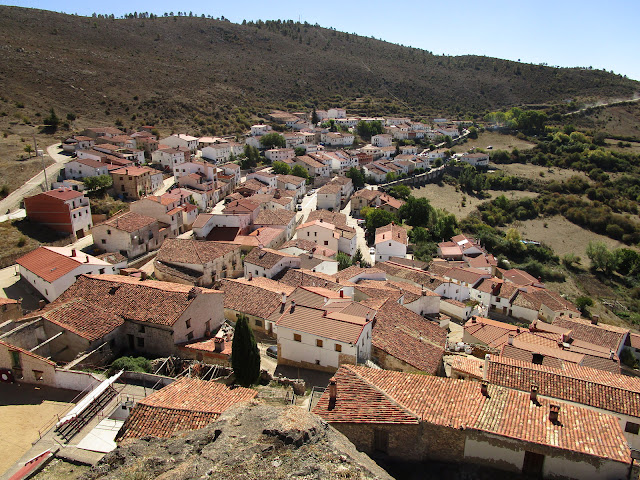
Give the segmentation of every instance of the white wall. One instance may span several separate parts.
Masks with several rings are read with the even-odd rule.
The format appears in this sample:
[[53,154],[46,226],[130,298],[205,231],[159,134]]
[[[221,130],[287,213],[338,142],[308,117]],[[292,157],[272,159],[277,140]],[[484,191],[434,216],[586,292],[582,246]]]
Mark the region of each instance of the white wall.
[[69,370],[55,369],[55,377],[56,387],[59,388],[80,391],[89,390],[94,388],[103,381],[99,378],[90,373],[81,371]]
[[385,240],[375,245],[376,252],[375,255],[375,262],[381,262],[388,261],[392,257],[400,257],[404,258],[406,255],[407,246],[401,243],[394,240]]

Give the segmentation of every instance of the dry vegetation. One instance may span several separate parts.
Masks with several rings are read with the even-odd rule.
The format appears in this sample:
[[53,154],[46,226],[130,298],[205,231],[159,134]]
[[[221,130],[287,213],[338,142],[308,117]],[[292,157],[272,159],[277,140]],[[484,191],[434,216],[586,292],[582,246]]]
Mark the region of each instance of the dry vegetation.
[[622,104],[593,108],[567,117],[564,121],[573,123],[577,128],[595,131],[602,131],[615,138],[616,137],[632,138],[640,141],[640,102],[636,101]]
[[487,146],[492,146],[494,150],[506,150],[510,151],[516,148],[520,150],[524,150],[532,148],[536,145],[525,140],[522,140],[512,135],[508,135],[495,132],[486,131],[481,133],[480,133],[477,139],[469,139],[465,142],[463,144],[454,146],[451,150],[456,153],[465,152],[473,148],[486,149]]

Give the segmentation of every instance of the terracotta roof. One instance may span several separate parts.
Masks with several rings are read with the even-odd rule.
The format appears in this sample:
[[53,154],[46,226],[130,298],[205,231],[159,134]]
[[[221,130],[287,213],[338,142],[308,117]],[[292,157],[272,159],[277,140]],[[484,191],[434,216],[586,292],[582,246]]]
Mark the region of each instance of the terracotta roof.
[[339,212],[332,212],[322,209],[311,211],[306,221],[310,222],[318,220],[332,224],[338,227],[347,227],[347,219],[346,215]]
[[295,158],[295,161],[303,163],[309,166],[310,167],[317,168],[321,168],[325,165],[321,163],[306,155],[302,155],[304,156],[299,156]]
[[397,210],[398,209],[403,205],[406,203],[403,200],[397,199],[385,193],[381,193],[379,196],[382,204],[385,204]]
[[291,294],[294,289],[290,286],[281,284],[270,279],[270,283],[275,284],[267,286],[263,280],[269,280],[258,277],[254,277],[251,281],[242,279],[233,280],[229,279],[223,279],[220,289],[225,293],[224,300],[224,308],[261,318],[266,318],[282,305],[282,292],[287,296]]
[[339,290],[344,287],[337,282],[334,276],[318,272],[314,272],[310,270],[300,269],[289,269],[280,280],[280,282],[294,287],[303,286],[317,286],[334,290]]
[[[446,364],[450,365],[452,371],[455,370],[472,376],[479,379],[483,378],[484,361],[478,358],[460,355],[451,355],[443,358]],[[498,384],[497,382],[493,382]]]
[[515,336],[528,330],[524,328],[502,322],[480,317],[474,316],[465,323],[464,328],[464,332],[475,338],[480,342],[485,344],[493,348],[500,348],[508,342],[510,336]]
[[148,196],[144,198],[161,204],[165,206],[172,204],[176,202],[180,202],[181,196],[172,195],[171,193],[166,193],[160,196]]
[[523,286],[540,283],[538,279],[529,274],[525,271],[517,269],[511,269],[503,272],[503,278],[508,281]]
[[111,171],[110,173],[118,175],[139,176],[147,174],[152,174],[156,171],[148,167],[128,166],[130,167],[125,167],[115,170]]
[[281,225],[288,226],[291,222],[296,216],[295,212],[283,209],[277,209],[275,210],[264,210],[259,213],[254,222],[254,225]]
[[561,399],[635,417],[640,417],[640,379],[565,362],[558,368],[534,364],[505,357],[496,356],[490,359],[487,380],[492,383],[519,390],[529,392],[533,384],[537,386],[539,395]]
[[156,219],[151,217],[132,212],[127,212],[119,216],[113,217],[100,225],[106,225],[126,232],[131,233],[151,225],[158,222]]
[[61,187],[57,189],[44,192],[37,195],[43,195],[55,198],[64,201],[69,200],[80,197],[84,197],[84,193],[68,188]]
[[577,340],[581,340],[610,349],[617,353],[629,330],[627,329],[606,324],[601,322],[596,325],[589,320],[578,318],[570,318],[565,315],[560,315],[553,320],[552,325],[562,327],[571,330],[571,336]]
[[16,263],[49,283],[53,282],[77,268],[81,265],[111,266],[111,264],[95,257],[86,254],[82,251],[66,247],[49,247],[47,246],[38,248],[17,259]]
[[248,199],[243,199],[241,200],[236,200],[229,203],[224,209],[222,213],[225,214],[236,213],[234,214],[243,213],[247,214],[253,212],[258,209],[260,205],[251,201]]
[[106,165],[96,160],[91,159],[87,158],[76,158],[72,161],[94,168],[102,168]]
[[255,390],[239,387],[231,389],[220,383],[192,378],[181,378],[138,402],[125,422],[117,436],[116,441],[146,436],[167,437],[182,431],[187,431],[203,428],[214,420],[227,409],[241,402],[253,399],[258,394]]
[[312,308],[301,305],[297,305],[292,309],[290,304],[285,309],[277,321],[277,326],[311,334],[333,340],[346,343],[357,343],[361,335],[366,324],[370,322],[366,318],[335,312],[331,312],[318,308]]
[[319,245],[314,242],[308,240],[300,239],[293,239],[295,240],[290,240],[283,244],[279,249],[281,250],[294,247],[309,253],[314,253],[326,257],[333,257],[338,253],[335,251]]
[[513,301],[513,305],[515,305],[538,311],[543,305],[555,312],[563,312],[567,310],[578,313],[577,308],[570,302],[566,300],[556,293],[543,288],[539,288],[532,286],[520,287]]
[[63,295],[47,306],[42,310],[34,313],[30,315],[36,314],[91,342],[98,340],[110,333],[124,323],[124,319],[116,313],[103,308],[100,306],[80,298],[74,298],[64,294],[68,293],[68,289]]
[[293,184],[298,185],[304,182],[306,182],[306,179],[293,175],[287,175],[279,174],[281,175],[277,175],[277,180],[284,183],[289,183]]
[[352,198],[356,198],[361,197],[365,199],[369,202],[373,201],[379,194],[379,192],[377,191],[366,189],[362,189],[360,190],[359,190],[353,194]]
[[342,187],[339,183],[335,182],[329,182],[320,188],[317,193],[320,194],[340,194],[341,192]]
[[[68,327],[79,334],[101,329],[102,322],[96,322],[96,315],[101,314],[114,328],[125,319],[168,326],[172,326],[198,295],[223,295],[219,291],[172,283],[148,280],[144,281],[133,277],[118,275],[83,275],[56,300],[37,313],[48,318],[57,318],[59,323]],[[48,312],[59,312],[59,317],[54,317]]]
[[18,304],[20,302],[17,300],[8,298],[0,297],[0,305]]
[[396,225],[392,223],[385,226],[377,228],[375,232],[375,243],[376,245],[380,243],[387,242],[392,240],[406,246],[408,243],[408,238],[406,230],[401,226]]
[[[273,241],[284,235],[283,234],[283,229],[274,227],[270,227],[262,227],[255,230],[248,235],[237,235],[233,241],[235,244],[257,247],[267,245],[271,245]],[[217,231],[219,231],[225,227],[220,227],[213,230],[208,239]]]
[[373,328],[372,345],[377,348],[417,369],[433,375],[437,374],[440,368],[447,336],[446,332],[433,322],[425,319],[419,315],[400,305],[393,299],[389,299],[378,309]]
[[244,258],[244,262],[266,268],[271,268],[281,261],[286,258],[297,258],[297,256],[291,255],[267,248],[255,248]]
[[479,383],[437,377],[343,365],[336,373],[337,394],[335,407],[329,411],[329,388],[325,391],[312,411],[330,423],[401,424],[416,424],[423,422],[456,429],[472,429],[516,440],[594,456],[624,463],[630,463],[630,452],[617,419],[613,416],[584,408],[560,402],[559,422],[551,422],[549,418],[550,402],[542,398],[538,406],[530,401],[529,394],[493,385],[488,385],[488,396],[482,395]]
[[158,252],[156,259],[166,263],[184,263],[196,265],[206,265],[227,254],[235,251],[239,251],[240,246],[229,243],[188,239],[171,238],[165,240]]

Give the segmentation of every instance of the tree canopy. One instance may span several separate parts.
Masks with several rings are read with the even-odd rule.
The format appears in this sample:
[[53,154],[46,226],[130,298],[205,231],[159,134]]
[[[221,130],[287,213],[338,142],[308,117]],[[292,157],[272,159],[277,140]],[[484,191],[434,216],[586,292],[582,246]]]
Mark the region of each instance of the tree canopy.
[[263,147],[269,149],[278,147],[283,148],[286,146],[286,142],[283,136],[276,132],[272,132],[264,135],[260,137],[260,142]]
[[365,184],[365,177],[364,170],[361,168],[359,169],[355,167],[351,167],[345,174],[346,177],[351,179],[355,188],[362,188]]
[[274,174],[283,175],[289,175],[291,172],[291,168],[286,163],[278,161],[272,163],[272,170]]
[[244,315],[240,315],[237,320],[232,345],[232,357],[231,361],[237,383],[243,386],[248,387],[255,383],[258,379],[260,375],[260,354],[252,331],[248,322],[248,318]]
[[381,134],[384,130],[381,121],[371,121],[371,122],[360,120],[356,127],[356,131],[361,138],[366,141],[370,141],[371,137],[375,135]]

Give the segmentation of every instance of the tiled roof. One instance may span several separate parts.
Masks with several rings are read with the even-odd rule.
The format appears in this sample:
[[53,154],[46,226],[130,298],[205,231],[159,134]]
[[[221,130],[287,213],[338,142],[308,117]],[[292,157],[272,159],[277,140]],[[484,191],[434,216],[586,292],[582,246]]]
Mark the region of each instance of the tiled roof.
[[[118,275],[83,275],[57,299],[46,307],[42,312],[56,309],[60,306],[71,308],[74,302],[87,308],[83,315],[77,314],[80,323],[77,328],[92,329],[98,327],[91,309],[100,310],[121,318],[167,326],[172,326],[175,322],[191,304],[198,295],[223,295],[218,291],[173,283],[147,280],[143,282],[136,278]],[[63,314],[60,319],[60,323],[69,323]]]
[[16,263],[49,283],[53,282],[67,274],[82,265],[89,265],[110,267],[112,265],[107,262],[86,254],[82,251],[66,247],[49,247],[47,246],[38,248],[17,259]]
[[325,166],[321,163],[306,155],[302,155],[304,156],[299,156],[295,158],[296,162],[300,162],[314,168],[321,168]]
[[277,175],[277,180],[284,183],[289,183],[293,184],[298,185],[306,181],[304,178],[293,175],[289,175],[279,174],[281,175]]
[[241,402],[253,399],[258,393],[254,390],[239,387],[231,389],[220,383],[192,378],[182,378],[141,400],[134,408],[122,427],[115,440],[120,441],[149,435],[157,437],[168,437],[178,432],[194,430],[204,427],[213,421],[222,413],[229,408]]
[[61,187],[57,189],[44,192],[38,195],[43,195],[55,198],[64,201],[84,196],[85,195],[81,192],[68,188]]
[[332,212],[322,209],[311,211],[306,221],[309,222],[320,220],[334,225],[337,227],[347,227],[347,219],[346,215],[339,212]]
[[261,318],[266,318],[282,305],[282,292],[287,296],[293,292],[293,287],[270,280],[276,286],[271,286],[267,287],[264,283],[262,277],[254,277],[251,281],[239,279],[237,280],[223,279],[220,289],[225,293],[224,300],[224,308]]
[[105,165],[99,161],[87,158],[77,158],[72,161],[94,168],[103,168]]
[[373,201],[379,194],[379,192],[377,191],[366,189],[362,189],[360,190],[359,190],[353,194],[352,198],[356,198],[361,197],[365,199],[369,202]]
[[479,341],[493,348],[501,348],[508,340],[510,335],[514,336],[528,330],[517,326],[485,318],[474,316],[465,323],[464,328],[464,332],[475,338]]
[[503,278],[508,281],[523,286],[534,284],[539,284],[538,279],[529,274],[525,271],[517,269],[511,269],[503,272]]
[[166,193],[160,196],[148,196],[144,198],[161,204],[165,206],[175,203],[180,201],[180,197],[169,193]]
[[372,345],[419,370],[435,375],[439,371],[446,341],[447,334],[439,326],[402,306],[393,299],[389,299],[378,309],[373,328]]
[[280,248],[281,250],[287,248],[294,247],[307,252],[313,252],[313,253],[327,257],[331,257],[335,256],[337,252],[335,251],[319,245],[314,242],[302,239],[293,239],[295,240],[290,240],[283,244]]
[[288,254],[267,248],[254,248],[244,259],[245,264],[249,263],[255,265],[268,269],[273,267],[286,258],[297,258],[297,256]]
[[336,282],[336,280],[334,276],[318,272],[314,272],[310,270],[298,269],[289,269],[280,280],[280,282],[294,287],[303,286],[316,286],[336,290],[340,290],[343,286]]
[[329,182],[320,188],[317,193],[320,194],[340,194],[342,187],[339,183],[335,182]]
[[505,357],[496,356],[490,359],[487,380],[492,383],[519,390],[529,392],[533,384],[537,386],[539,395],[561,399],[635,417],[640,417],[640,379],[569,363],[565,363],[558,368],[533,364]]
[[156,259],[166,263],[184,263],[196,265],[205,265],[210,263],[223,256],[239,249],[238,245],[223,242],[207,241],[174,238],[172,239],[166,239],[159,250]]
[[376,245],[380,243],[387,242],[392,240],[406,246],[408,242],[408,238],[406,230],[402,227],[392,223],[385,226],[377,228],[375,232],[375,243]]
[[[47,306],[42,310],[34,313],[91,342],[95,341],[102,338],[123,324],[125,320],[118,313],[110,311],[82,298],[73,298],[67,294],[68,290],[63,295]],[[82,281],[82,276],[78,281]]]
[[134,177],[141,176],[147,174],[152,174],[156,172],[156,171],[150,168],[146,167],[128,166],[130,167],[125,167],[115,170],[110,173],[118,175],[136,176]]
[[539,288],[532,286],[520,287],[513,301],[513,305],[538,311],[543,305],[555,312],[563,312],[567,310],[577,313],[577,308],[570,302],[564,299],[558,294],[543,288]]
[[552,325],[562,327],[571,330],[571,336],[576,339],[581,340],[610,349],[617,353],[620,346],[629,330],[624,328],[614,326],[602,323],[594,324],[589,320],[578,318],[570,318],[565,315],[560,315],[553,320]]
[[329,411],[329,388],[325,391],[313,411],[329,423],[402,424],[430,423],[456,429],[472,429],[512,439],[613,460],[624,463],[630,463],[630,452],[617,419],[613,416],[584,408],[560,402],[559,422],[549,421],[550,402],[542,398],[537,406],[530,401],[529,394],[493,385],[488,385],[488,396],[482,395],[479,383],[437,377],[343,365],[335,374],[337,393],[335,407]]
[[109,219],[101,225],[106,225],[125,232],[131,233],[151,225],[158,222],[156,219],[151,217],[132,212],[127,212],[119,216]]
[[[470,375],[476,378],[482,379],[483,375],[484,361],[478,358],[460,355],[451,355],[444,358],[446,364],[450,365],[452,372],[453,370]],[[492,382],[498,384],[497,382]]]
[[0,297],[0,305],[18,304],[20,302],[17,300],[8,298]]
[[281,225],[288,226],[291,222],[296,216],[295,212],[283,209],[277,209],[275,210],[264,210],[259,213],[254,222],[255,225]]
[[301,305],[297,305],[293,308],[289,305],[280,316],[277,322],[277,327],[288,328],[297,331],[307,333],[345,343],[357,343],[362,333],[365,326],[369,322],[366,318],[335,312],[331,312],[318,308],[312,308]]

